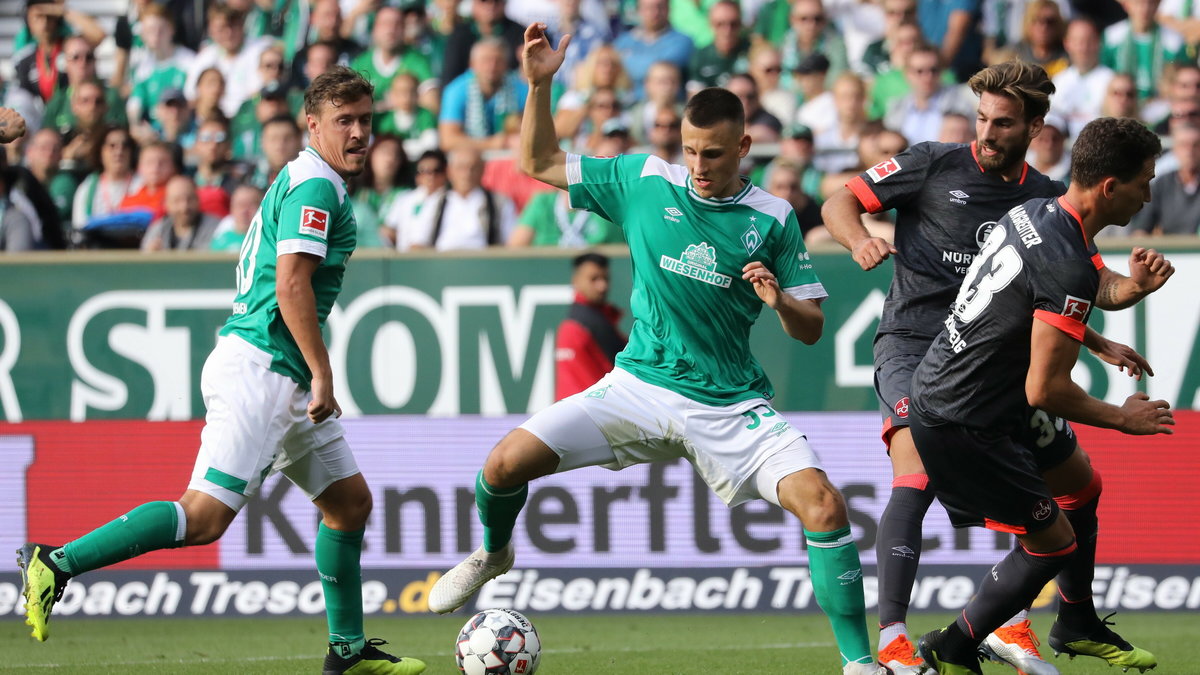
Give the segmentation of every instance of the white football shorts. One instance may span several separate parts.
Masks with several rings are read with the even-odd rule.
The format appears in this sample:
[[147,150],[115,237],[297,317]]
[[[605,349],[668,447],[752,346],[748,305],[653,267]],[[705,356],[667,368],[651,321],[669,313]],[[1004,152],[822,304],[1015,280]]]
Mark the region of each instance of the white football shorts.
[[636,464],[683,457],[693,465],[700,476],[729,507],[760,497],[779,506],[777,486],[786,475],[808,468],[821,468],[817,457],[805,437],[775,412],[766,399],[757,398],[726,406],[710,406],[646,382],[621,369],[614,369],[596,384],[537,413],[520,426],[547,444],[560,458],[558,473],[590,465],[617,470]]
[[219,337],[215,348],[206,361],[201,374],[201,391],[207,411],[200,449],[188,488],[210,495],[238,512],[268,476],[279,470],[311,499],[317,498],[332,482],[355,475],[359,472],[339,421],[331,417],[319,424],[313,424],[306,416],[311,393],[286,376],[269,370],[272,356],[235,335]]

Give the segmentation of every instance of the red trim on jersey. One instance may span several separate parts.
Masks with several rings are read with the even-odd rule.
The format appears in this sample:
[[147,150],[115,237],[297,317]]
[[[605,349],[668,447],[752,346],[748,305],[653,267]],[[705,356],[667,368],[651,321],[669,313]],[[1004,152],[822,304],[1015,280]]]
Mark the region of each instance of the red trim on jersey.
[[1014,534],[1026,534],[1027,530],[1024,526],[1010,525],[995,521],[989,518],[985,518],[984,528],[996,531]]
[[874,214],[882,211],[882,205],[880,201],[873,191],[869,188],[861,176],[855,176],[846,183],[846,187],[853,193],[863,207],[870,213]]
[[920,490],[924,490],[928,487],[929,481],[928,475],[924,474],[908,474],[895,477],[892,484],[892,488],[901,487],[907,487]]
[[1037,557],[1059,557],[1071,554],[1077,550],[1077,542],[1073,539],[1070,545],[1056,551],[1040,553],[1031,551],[1022,545],[1023,550],[1029,555]]
[[970,145],[971,154],[977,166],[982,173],[986,173],[986,172],[978,160],[977,147],[977,141],[972,141]]
[[[970,145],[971,153],[974,160],[981,173],[986,173],[986,171],[979,162],[978,156],[977,141],[972,141]],[[1022,172],[1017,183],[1019,185],[1023,185],[1028,173],[1030,167],[1027,162],[1023,163]]]
[[1045,310],[1038,309],[1034,311],[1034,318],[1038,319],[1060,330],[1077,341],[1082,342],[1085,334],[1085,324],[1077,320]]
[[1092,479],[1087,486],[1072,494],[1056,497],[1055,500],[1063,510],[1076,510],[1082,508],[1096,499],[1102,491],[1103,482],[1099,473],[1093,469],[1093,474]]
[[1082,218],[1076,208],[1067,201],[1064,196],[1059,196],[1057,200],[1061,207],[1069,213],[1076,222],[1083,238],[1086,244],[1087,238],[1082,223]]
[[1103,270],[1106,266],[1104,262],[1101,254],[1098,252],[1093,255],[1091,259],[1094,266],[1096,270]]

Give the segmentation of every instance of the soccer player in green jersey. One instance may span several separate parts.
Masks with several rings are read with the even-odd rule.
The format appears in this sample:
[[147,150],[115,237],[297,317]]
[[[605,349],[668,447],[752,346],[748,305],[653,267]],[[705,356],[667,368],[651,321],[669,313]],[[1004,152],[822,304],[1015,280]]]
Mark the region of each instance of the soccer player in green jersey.
[[414,675],[426,669],[420,660],[393,657],[376,647],[384,641],[364,638],[360,554],[372,496],[344,438],[322,327],[341,288],[346,263],[356,244],[356,226],[344,180],[363,171],[372,120],[372,85],[358,74],[337,66],[314,81],[304,96],[310,145],[285,167],[268,190],[242,244],[233,309],[202,372],[201,388],[207,410],[200,449],[190,483],[179,501],[149,502],[60,547],[28,543],[17,552],[24,584],[27,620],[37,640],[48,638],[48,617],[71,577],[158,549],[207,544],[218,539],[268,475],[278,470],[309,496],[322,514],[315,546],[316,565],[323,587],[330,639],[322,673]]
[[560,151],[550,110],[551,77],[561,67],[569,36],[554,51],[540,22],[526,29],[522,68],[530,86],[522,125],[520,163],[526,174],[570,192],[571,207],[588,209],[623,227],[634,266],[632,309],[635,320],[628,347],[617,356],[615,369],[593,386],[542,411],[501,440],[477,477],[475,499],[484,531],[482,547],[436,582],[428,599],[431,610],[444,614],[462,606],[485,582],[511,569],[515,558],[511,537],[531,479],[595,464],[614,470],[640,463],[685,457],[720,498],[731,506],[760,497],[791,512],[803,522],[815,596],[831,621],[845,674],[882,673],[873,662],[866,626],[861,568],[842,496],[828,479],[804,436],[782,419],[771,406],[772,386],[749,350],[749,332],[764,304],[776,312],[787,334],[809,345],[822,335],[824,290],[811,265],[793,209],[737,174],[738,164],[750,148],[741,101],[728,90],[713,88],[696,93],[685,109],[682,132],[686,168],[647,154],[592,159]]

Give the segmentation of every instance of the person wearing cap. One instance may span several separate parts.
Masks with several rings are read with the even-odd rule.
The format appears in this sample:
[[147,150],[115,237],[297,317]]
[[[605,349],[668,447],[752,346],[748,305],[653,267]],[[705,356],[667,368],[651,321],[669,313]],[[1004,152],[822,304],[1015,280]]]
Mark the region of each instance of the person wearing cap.
[[154,117],[147,127],[150,132],[144,134],[137,128],[131,130],[142,145],[155,140],[162,140],[175,143],[185,150],[189,150],[194,142],[197,126],[197,117],[182,90],[171,88],[163,92],[156,107]]
[[[292,115],[286,90],[276,83],[270,83],[255,98],[253,108],[249,115],[241,114],[232,120],[230,126],[233,139],[233,157],[240,161],[254,162],[261,158],[261,140],[267,122],[278,117]],[[265,191],[269,184],[262,186]]]
[[789,15],[790,28],[782,43],[783,68],[796,69],[808,56],[822,54],[827,58],[826,75],[826,86],[831,86],[835,78],[850,66],[844,41],[836,28],[832,24],[821,0],[795,0],[792,4]]
[[1069,136],[1067,121],[1061,116],[1052,111],[1045,115],[1042,132],[1030,141],[1027,162],[1050,179],[1069,184],[1071,156],[1066,143]]
[[836,118],[836,109],[831,91],[828,87],[829,60],[823,54],[815,53],[806,57],[793,68],[793,85],[801,102],[794,120],[813,130],[815,134],[819,134]]

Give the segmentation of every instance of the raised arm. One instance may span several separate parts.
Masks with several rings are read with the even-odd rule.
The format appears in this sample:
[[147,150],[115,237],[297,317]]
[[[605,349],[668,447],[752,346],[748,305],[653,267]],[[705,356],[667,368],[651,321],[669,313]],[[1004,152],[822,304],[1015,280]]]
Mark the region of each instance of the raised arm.
[[895,247],[883,238],[872,236],[861,220],[866,210],[856,195],[848,188],[843,186],[826,201],[822,208],[822,217],[825,226],[834,239],[850,251],[854,260],[866,271],[875,268],[890,256],[897,253]]
[[551,111],[551,80],[562,64],[571,35],[563,35],[557,50],[552,49],[545,32],[546,24],[535,22],[526,29],[522,65],[522,70],[529,83],[529,91],[521,128],[520,169],[529,176],[562,189],[567,189],[566,155],[560,148]]
[[1119,310],[1132,306],[1157,289],[1162,287],[1174,272],[1172,264],[1160,253],[1152,249],[1137,247],[1132,250],[1129,263],[1131,273],[1128,277],[1105,267],[1100,270],[1100,283],[1097,295],[1096,306],[1104,310]]

